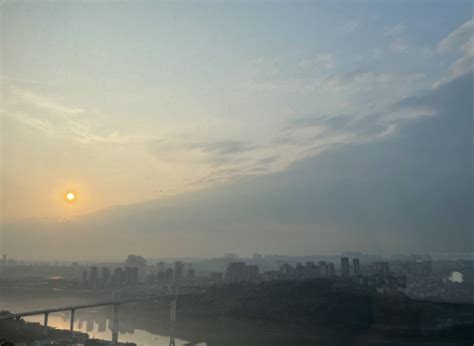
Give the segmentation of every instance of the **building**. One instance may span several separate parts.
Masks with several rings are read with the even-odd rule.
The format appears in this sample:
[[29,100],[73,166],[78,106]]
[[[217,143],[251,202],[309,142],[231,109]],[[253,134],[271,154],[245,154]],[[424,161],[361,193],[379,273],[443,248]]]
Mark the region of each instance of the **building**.
[[331,263],[331,262],[327,264],[327,276],[330,277],[334,277],[336,274],[335,267],[334,263]]
[[189,265],[187,273],[187,280],[193,280],[195,277],[195,270],[192,265]]
[[382,277],[386,277],[390,276],[390,272],[389,263],[387,262],[375,262],[374,264],[375,274],[377,274]]
[[87,270],[83,270],[82,275],[82,285],[84,288],[88,288],[89,286],[88,279],[88,275]]
[[259,269],[257,265],[248,265],[245,267],[245,271],[246,281],[253,282],[254,282],[258,281],[259,275]]
[[168,282],[172,281],[174,276],[174,272],[173,268],[167,268],[165,272],[165,281],[169,281]]
[[124,280],[126,285],[136,285],[138,282],[138,267],[132,267],[126,266],[124,272],[125,280]]
[[210,275],[210,279],[212,283],[218,283],[222,282],[223,278],[223,274],[220,272],[211,272]]
[[162,283],[162,282],[166,281],[166,271],[164,270],[160,270],[162,271],[158,271],[157,276],[157,281],[158,283]]
[[113,284],[118,287],[123,286],[125,281],[125,276],[124,271],[122,268],[118,267],[117,269],[116,267],[113,277]]
[[341,276],[345,277],[349,277],[350,276],[349,259],[348,257],[342,257],[340,261],[341,263]]
[[305,273],[304,277],[307,279],[312,279],[316,278],[320,276],[320,268],[312,262],[311,261],[307,261],[305,267]]
[[102,287],[106,287],[109,283],[110,279],[110,272],[108,267],[103,267],[102,269],[102,273],[101,277]]
[[359,276],[361,274],[360,267],[360,262],[358,258],[353,258],[353,270],[354,276]]
[[184,276],[184,263],[180,261],[176,261],[174,264],[174,277],[175,281],[182,281]]
[[93,289],[97,288],[98,284],[98,269],[96,266],[92,266],[90,272],[89,287]]
[[231,262],[233,263],[229,263],[225,274],[225,281],[229,283],[238,283],[246,280],[246,276],[247,274],[246,270],[246,266],[244,262]]
[[280,272],[282,276],[283,277],[287,279],[292,278],[294,275],[295,270],[292,266],[287,263],[284,263],[280,268]]
[[324,277],[328,277],[328,267],[326,262],[324,261],[319,261],[319,268],[320,276]]

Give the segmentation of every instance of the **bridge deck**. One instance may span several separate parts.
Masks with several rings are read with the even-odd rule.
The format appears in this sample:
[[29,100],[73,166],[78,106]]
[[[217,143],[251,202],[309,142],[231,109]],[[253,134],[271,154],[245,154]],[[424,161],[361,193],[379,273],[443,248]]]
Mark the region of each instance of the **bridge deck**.
[[[4,315],[0,315],[0,320],[6,320],[13,319],[30,316],[46,314],[57,312],[74,310],[90,308],[111,305],[117,305],[144,301],[164,299],[171,298],[176,295],[168,294],[166,295],[162,295],[145,297],[137,298],[115,301],[109,301],[94,303],[79,305],[75,305],[56,308],[36,310],[23,312]],[[204,291],[198,291],[194,292],[186,293],[181,293],[176,296],[196,295],[204,293]]]

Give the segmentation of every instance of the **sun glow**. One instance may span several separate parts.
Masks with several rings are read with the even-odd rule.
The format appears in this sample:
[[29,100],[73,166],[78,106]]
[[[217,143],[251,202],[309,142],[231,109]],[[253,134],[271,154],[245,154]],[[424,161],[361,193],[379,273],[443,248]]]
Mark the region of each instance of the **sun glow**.
[[65,199],[69,202],[71,202],[75,201],[76,197],[76,194],[73,192],[68,192],[65,197],[67,198]]

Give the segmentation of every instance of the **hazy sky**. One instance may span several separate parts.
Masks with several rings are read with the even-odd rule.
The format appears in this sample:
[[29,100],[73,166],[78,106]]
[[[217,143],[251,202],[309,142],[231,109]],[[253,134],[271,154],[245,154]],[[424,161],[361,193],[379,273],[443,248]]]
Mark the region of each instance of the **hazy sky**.
[[[132,251],[146,255],[216,255],[225,251],[299,253],[352,249],[384,251],[472,251],[473,207],[473,114],[474,26],[472,1],[332,2],[225,3],[197,2],[162,3],[148,2],[112,3],[7,2],[1,5],[2,186],[2,250],[18,257],[41,258],[58,244],[64,245],[57,257],[119,257]],[[86,244],[93,239],[115,239],[115,247],[103,253],[98,245],[85,252],[66,248],[72,240]],[[78,194],[75,203],[66,203],[63,196],[70,190]],[[30,250],[33,240],[38,251]]]

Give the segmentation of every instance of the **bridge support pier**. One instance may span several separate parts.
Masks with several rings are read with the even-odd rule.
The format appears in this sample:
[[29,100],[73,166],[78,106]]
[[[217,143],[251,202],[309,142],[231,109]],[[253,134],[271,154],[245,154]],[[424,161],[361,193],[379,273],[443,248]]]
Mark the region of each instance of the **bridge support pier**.
[[72,333],[74,331],[74,327],[75,313],[75,309],[71,309],[70,318],[70,332]]
[[120,305],[119,304],[115,304],[113,305],[114,309],[114,312],[112,330],[112,345],[117,345],[118,343],[119,323],[119,309]]
[[48,334],[48,322],[49,312],[46,312],[44,315],[44,327],[43,332],[45,336]]
[[170,312],[170,341],[169,346],[175,346],[175,335],[176,315],[176,308],[177,298],[178,297],[174,296],[171,301]]
[[20,331],[21,327],[21,318],[17,318],[15,319],[16,325],[16,330],[19,331]]

